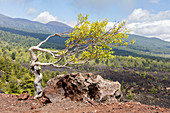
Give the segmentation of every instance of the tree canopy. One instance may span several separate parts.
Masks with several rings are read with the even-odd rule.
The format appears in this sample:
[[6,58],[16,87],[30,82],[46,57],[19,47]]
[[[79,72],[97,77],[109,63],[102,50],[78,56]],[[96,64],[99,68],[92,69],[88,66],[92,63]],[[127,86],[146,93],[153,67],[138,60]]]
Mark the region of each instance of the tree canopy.
[[[114,57],[113,53],[115,52],[111,49],[116,46],[126,46],[129,44],[134,43],[134,40],[127,42],[126,40],[128,37],[127,33],[129,33],[129,31],[125,26],[125,22],[114,24],[115,25],[107,29],[108,20],[106,19],[100,22],[99,21],[91,22],[88,19],[88,15],[84,16],[80,15],[79,13],[78,19],[78,23],[71,31],[62,33],[57,33],[49,36],[43,41],[36,46],[32,46],[30,49],[30,53],[32,58],[32,66],[39,65],[52,65],[56,67],[68,67],[69,65],[78,64],[82,64],[89,61],[93,59],[100,58],[104,59],[105,58],[112,58]],[[49,38],[54,37],[54,36],[58,36],[64,38],[68,38],[65,42],[66,47],[62,50],[58,50],[54,51],[49,50],[40,48],[40,46],[46,42]],[[41,54],[40,54],[36,56],[33,51],[39,51],[48,53],[52,55],[56,60],[55,62],[51,63],[45,63],[37,62],[38,58]]]

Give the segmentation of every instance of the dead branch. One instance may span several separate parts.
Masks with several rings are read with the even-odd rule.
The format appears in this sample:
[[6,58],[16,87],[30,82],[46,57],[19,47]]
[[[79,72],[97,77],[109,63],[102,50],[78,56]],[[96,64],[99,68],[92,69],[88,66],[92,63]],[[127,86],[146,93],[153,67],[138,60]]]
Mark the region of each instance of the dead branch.
[[60,34],[57,33],[53,34],[49,36],[43,41],[36,46],[39,47],[44,43],[47,42],[49,38],[56,36],[58,36],[62,38],[68,38],[70,37],[66,35],[62,35],[63,33]]

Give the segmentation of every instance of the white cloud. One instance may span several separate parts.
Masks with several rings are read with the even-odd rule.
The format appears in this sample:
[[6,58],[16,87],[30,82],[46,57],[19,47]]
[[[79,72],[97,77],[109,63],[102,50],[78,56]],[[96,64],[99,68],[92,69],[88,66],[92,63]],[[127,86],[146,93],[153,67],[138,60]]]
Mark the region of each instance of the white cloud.
[[55,16],[51,15],[48,11],[46,11],[41,13],[34,19],[33,20],[33,21],[37,21],[45,24],[46,23],[50,22],[51,21],[57,21],[57,16]]
[[56,21],[61,22],[70,26],[73,27],[77,24],[77,21],[65,21],[59,20],[58,21],[57,16],[54,16],[47,11],[41,13],[34,19],[32,20],[34,21],[38,21],[38,22],[46,24],[47,23],[51,21]]
[[77,21],[58,21],[64,23],[72,27],[74,27],[77,23]]
[[151,3],[159,3],[160,0],[150,0]]
[[144,36],[153,37],[157,37],[167,41],[170,41],[170,31],[169,33],[170,25],[170,11],[163,11],[156,14],[151,14],[149,11],[140,9],[136,9],[131,13],[133,14],[129,15],[126,21],[127,21],[127,27],[132,31],[131,33],[140,35]]
[[108,22],[107,27],[106,25],[106,30],[111,30],[109,29],[114,28],[114,26],[120,24],[116,22]]
[[37,11],[37,10],[33,8],[30,8],[27,12],[28,15],[32,15],[38,12]]
[[162,20],[166,19],[170,19],[170,10],[166,11],[162,11],[156,14],[151,14],[148,10],[144,10],[140,8],[139,9],[135,9],[132,13],[132,14],[128,16],[127,21],[128,19],[128,23],[130,23],[134,22],[132,23],[137,22],[149,22]]

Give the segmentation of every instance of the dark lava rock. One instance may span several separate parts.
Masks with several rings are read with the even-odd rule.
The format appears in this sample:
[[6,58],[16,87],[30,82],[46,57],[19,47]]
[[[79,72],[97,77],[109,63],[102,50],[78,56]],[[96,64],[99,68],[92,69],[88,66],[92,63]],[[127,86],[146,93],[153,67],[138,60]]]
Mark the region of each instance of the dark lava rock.
[[17,95],[18,100],[27,100],[29,98],[29,94],[27,93],[23,93],[25,94],[22,94],[18,96]]
[[79,73],[74,73],[72,74],[67,74],[59,75],[54,78],[49,80],[47,83],[46,87],[44,89],[43,93],[43,97],[47,98],[52,102],[60,102],[64,99],[68,99],[68,98],[75,101],[83,101],[92,103],[91,100],[95,102],[102,102],[102,103],[106,102],[113,103],[117,102],[117,99],[120,99],[122,96],[121,89],[121,85],[118,81],[114,82],[109,80],[104,79],[99,75],[95,75],[91,73],[85,73],[87,74]]

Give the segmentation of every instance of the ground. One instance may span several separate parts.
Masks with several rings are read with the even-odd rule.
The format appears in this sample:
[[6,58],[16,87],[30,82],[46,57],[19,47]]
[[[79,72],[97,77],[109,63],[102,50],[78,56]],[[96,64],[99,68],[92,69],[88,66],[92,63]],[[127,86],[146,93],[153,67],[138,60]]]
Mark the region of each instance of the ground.
[[[104,78],[113,80],[114,81],[119,81],[122,85],[122,91],[124,95],[124,96],[121,101],[122,102],[117,102],[113,104],[92,104],[79,101],[72,101],[67,98],[63,99],[61,102],[53,103],[44,102],[44,100],[42,99],[33,100],[33,97],[27,94],[28,98],[26,97],[25,96],[22,100],[22,96],[17,96],[9,94],[6,94],[0,93],[0,112],[5,113],[24,113],[22,112],[29,113],[84,113],[119,113],[130,113],[145,113],[143,112],[152,113],[162,113],[160,112],[170,113],[170,79],[170,72],[148,72],[147,76],[141,75],[140,75],[139,71],[143,72],[142,70],[134,69],[133,70],[134,72],[132,73],[132,69],[128,68],[121,69],[117,68],[111,69],[106,66],[95,67],[92,69],[89,67],[84,66],[84,70],[88,70],[87,68],[91,69],[87,72],[91,72],[93,73],[102,75]],[[47,69],[51,71],[56,71],[57,69],[56,68],[48,67],[43,67],[42,70],[44,71]],[[83,67],[79,67],[79,69],[70,70],[66,70],[70,73],[75,71],[80,72],[86,72],[80,69]],[[131,89],[132,93],[132,99],[127,98],[128,95]],[[66,69],[59,69],[60,73]]]
[[[122,86],[122,91],[124,96],[122,100],[120,101],[125,102],[132,101],[137,102],[141,102],[142,104],[153,105],[161,107],[170,108],[170,72],[166,72],[162,71],[154,72],[149,71],[146,73],[142,73],[145,71],[135,68],[110,68],[107,66],[100,65],[96,66],[91,66],[87,65],[85,66],[79,67],[78,70],[76,67],[72,70],[67,69],[68,73],[71,73],[75,71],[83,73],[90,72],[95,74],[96,75],[98,74],[102,76],[103,78],[112,80],[120,82]],[[51,67],[46,67],[48,66],[41,68],[45,71],[47,69],[51,71],[57,71],[58,69]],[[127,97],[130,93],[129,94],[130,90],[132,93],[132,100],[128,99]],[[62,68],[58,70],[61,72],[59,73],[61,73],[66,70]],[[84,70],[82,70],[82,67],[83,67]]]
[[124,103],[122,102],[118,102],[111,104],[107,104],[98,103],[92,104],[79,101],[71,101],[70,99],[66,98],[61,101],[62,102],[52,103],[44,102],[44,100],[42,98],[34,100],[32,96],[30,96],[27,94],[16,96],[17,95],[7,94],[2,94],[1,92],[0,97],[0,112],[3,113],[130,113],[137,113],[135,112],[142,113],[146,112],[149,113],[162,113],[160,112],[169,113],[170,111],[170,109],[168,108],[161,108],[157,106],[155,106],[145,105],[138,102],[128,102]]

